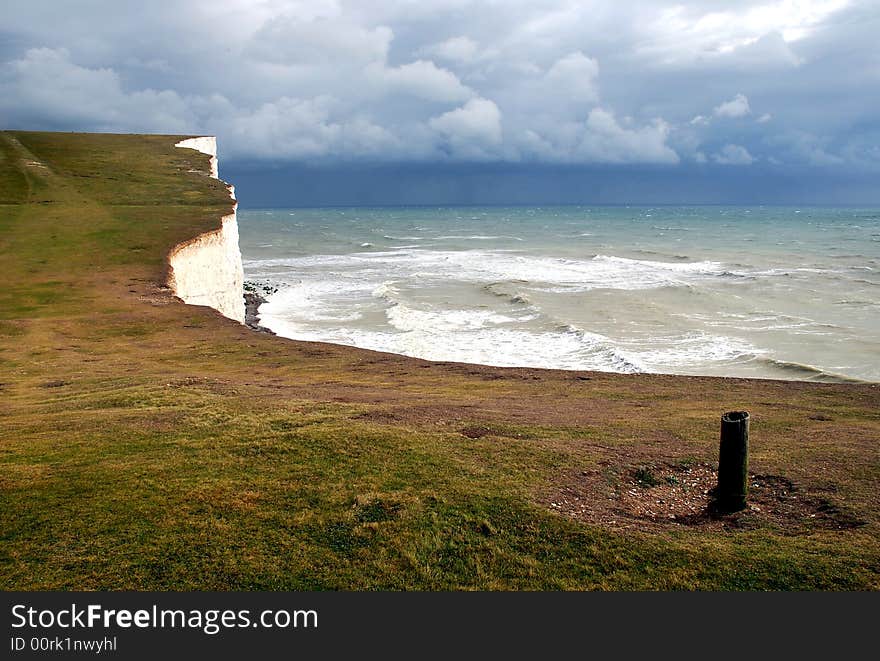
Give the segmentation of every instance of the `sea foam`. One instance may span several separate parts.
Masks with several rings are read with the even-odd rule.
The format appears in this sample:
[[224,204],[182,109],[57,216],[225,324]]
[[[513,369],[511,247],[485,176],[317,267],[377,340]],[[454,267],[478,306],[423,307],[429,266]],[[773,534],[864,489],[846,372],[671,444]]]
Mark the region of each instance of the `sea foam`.
[[481,209],[472,213],[436,208],[403,209],[296,210],[296,223],[283,212],[245,214],[242,231],[246,276],[279,286],[260,310],[263,323],[282,335],[301,339],[327,341],[433,359],[551,368],[798,378],[880,380],[880,245],[880,216],[852,210],[810,210],[808,223],[789,210],[710,208],[645,209],[559,208]]

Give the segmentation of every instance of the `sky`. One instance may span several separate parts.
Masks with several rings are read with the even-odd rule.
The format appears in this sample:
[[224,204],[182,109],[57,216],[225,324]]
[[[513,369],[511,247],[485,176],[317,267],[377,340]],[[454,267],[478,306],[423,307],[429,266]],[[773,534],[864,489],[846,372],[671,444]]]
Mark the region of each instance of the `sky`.
[[5,5],[0,30],[0,127],[19,129],[218,135],[222,176],[236,184],[243,206],[347,204],[752,203],[880,204],[880,4],[875,0],[689,1],[441,0],[154,0],[150,2],[15,0]]

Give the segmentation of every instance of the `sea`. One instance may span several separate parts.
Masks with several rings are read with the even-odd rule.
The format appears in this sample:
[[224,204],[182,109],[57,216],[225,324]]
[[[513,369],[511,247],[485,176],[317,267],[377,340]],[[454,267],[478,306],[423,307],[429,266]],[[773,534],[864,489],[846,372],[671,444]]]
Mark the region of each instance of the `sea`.
[[561,369],[830,381],[880,381],[880,209],[749,207],[536,206],[532,207],[436,207],[241,209],[238,216],[246,279],[268,293],[260,311],[261,323],[283,337],[343,344],[433,360]]

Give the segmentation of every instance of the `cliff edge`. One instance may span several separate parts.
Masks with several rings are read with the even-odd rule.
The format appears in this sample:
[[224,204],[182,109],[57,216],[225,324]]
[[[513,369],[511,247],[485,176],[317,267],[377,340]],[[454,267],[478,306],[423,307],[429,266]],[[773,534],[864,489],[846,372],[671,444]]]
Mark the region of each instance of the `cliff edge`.
[[[222,217],[220,228],[200,235],[175,247],[168,257],[169,265],[168,285],[176,295],[187,304],[210,306],[229,318],[244,324],[245,318],[245,305],[243,295],[243,271],[236,212],[237,203],[233,202],[233,212]],[[193,149],[210,156],[210,177],[219,178],[217,155],[216,138],[211,135],[186,139],[176,143],[176,147]],[[234,186],[228,185],[230,196],[235,201]]]

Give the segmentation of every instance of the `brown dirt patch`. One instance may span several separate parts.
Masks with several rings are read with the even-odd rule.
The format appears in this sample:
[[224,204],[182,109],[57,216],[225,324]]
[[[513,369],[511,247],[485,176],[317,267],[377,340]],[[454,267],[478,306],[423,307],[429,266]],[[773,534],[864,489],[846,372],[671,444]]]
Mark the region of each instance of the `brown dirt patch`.
[[458,431],[461,435],[471,439],[476,439],[484,437],[493,433],[489,427],[481,426],[468,426]]
[[806,534],[817,529],[840,530],[863,526],[866,522],[855,513],[825,498],[808,493],[783,476],[750,474],[748,507],[743,511],[730,514],[718,512],[714,500],[714,488],[717,483],[717,470],[709,464],[692,462],[678,462],[622,467],[607,465],[600,469],[570,475],[567,482],[542,499],[543,504],[560,513],[586,523],[617,528],[636,528],[653,532],[678,528],[703,528],[711,530],[745,530],[767,527],[788,535]]

